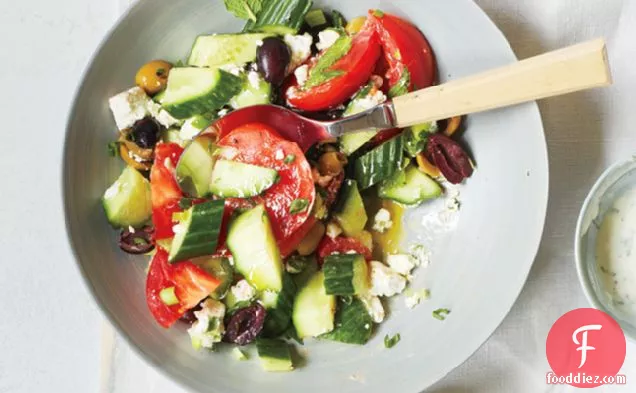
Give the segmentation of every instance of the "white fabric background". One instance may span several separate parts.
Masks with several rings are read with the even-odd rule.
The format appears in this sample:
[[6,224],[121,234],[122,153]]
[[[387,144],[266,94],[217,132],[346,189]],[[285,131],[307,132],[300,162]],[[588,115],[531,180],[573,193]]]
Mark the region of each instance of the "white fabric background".
[[[551,164],[550,201],[543,242],[526,287],[508,317],[491,338],[473,357],[429,390],[436,393],[571,392],[574,388],[545,385],[545,374],[549,369],[545,356],[545,338],[552,323],[566,311],[587,305],[577,281],[572,254],[574,225],[580,205],[593,181],[611,163],[636,151],[636,136],[631,128],[636,117],[630,101],[636,91],[636,45],[636,2],[628,0],[476,0],[504,32],[518,55],[522,58],[601,35],[608,39],[616,86],[609,89],[578,94],[544,101],[540,105],[544,120]],[[19,239],[9,242],[4,239],[15,239],[15,228],[30,216],[40,216],[41,202],[24,203],[22,191],[37,196],[39,191],[57,188],[55,174],[43,172],[43,184],[26,184],[26,176],[9,176],[9,192],[1,195],[0,217],[9,217],[9,225],[0,226],[0,245],[12,255],[27,255],[36,240],[46,249],[35,277],[29,260],[0,276],[1,288],[22,288],[35,284],[46,299],[57,301],[57,309],[34,303],[29,296],[10,293],[12,302],[2,309],[8,317],[1,321],[0,392],[94,391],[99,370],[99,393],[184,393],[180,388],[148,366],[103,322],[99,338],[99,316],[85,291],[80,288],[78,273],[67,264],[56,268],[44,264],[46,260],[71,260],[55,223],[62,221],[59,205],[46,221],[33,226]],[[41,108],[38,113],[50,120],[51,128],[60,131],[42,136],[40,156],[48,162],[59,162],[61,133],[66,103],[88,56],[108,26],[133,0],[71,1],[28,0],[17,2],[1,1],[0,30],[7,39],[1,59],[8,71],[0,74],[3,86],[15,86],[16,94],[2,106],[23,117],[10,124],[20,125],[29,115],[28,108]],[[604,392],[636,392],[636,345],[630,343],[623,372],[628,378],[628,385],[593,389]],[[24,160],[24,151],[3,148],[23,144],[17,134],[7,132],[2,143],[2,168]],[[11,81],[26,73],[34,86],[47,86],[46,94],[39,97],[46,105],[21,105],[34,100],[33,93]],[[27,40],[28,35],[13,33],[20,30],[43,33],[38,40]],[[76,310],[81,311],[84,324],[70,324]],[[64,326],[64,330],[47,329],[45,325]]]
[[[466,362],[429,390],[435,393],[571,392],[577,390],[570,386],[546,386],[545,375],[550,370],[545,355],[545,340],[552,323],[565,312],[575,308],[588,306],[578,282],[573,259],[573,234],[578,211],[587,192],[598,175],[610,164],[636,151],[636,134],[632,129],[636,115],[630,100],[636,91],[636,46],[632,40],[636,35],[636,2],[627,0],[477,0],[477,2],[502,30],[519,57],[523,58],[599,36],[605,36],[609,43],[610,59],[614,73],[615,85],[609,89],[576,94],[540,102],[548,143],[550,162],[550,199],[543,241],[527,284],[511,312],[489,341]],[[104,357],[117,366],[104,369],[104,392],[121,393],[143,392],[162,393],[181,393],[181,389],[147,366],[115,335],[106,328],[107,345],[103,348]],[[628,376],[627,386],[607,386],[591,390],[602,392],[634,392],[636,384],[636,345],[628,343],[627,359],[621,372]],[[114,344],[114,359],[109,358],[110,343]],[[119,0],[125,3],[135,0]]]

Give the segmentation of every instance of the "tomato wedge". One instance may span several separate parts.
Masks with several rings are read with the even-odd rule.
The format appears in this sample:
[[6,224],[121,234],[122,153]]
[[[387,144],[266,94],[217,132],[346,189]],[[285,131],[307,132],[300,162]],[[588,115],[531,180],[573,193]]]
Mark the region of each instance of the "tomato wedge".
[[173,213],[181,211],[179,204],[183,194],[174,176],[174,170],[184,149],[174,143],[160,143],[155,148],[155,157],[150,176],[152,207],[152,219],[155,229],[155,239],[166,239],[174,236],[172,217]]
[[372,9],[369,13],[369,22],[377,33],[382,46],[385,58],[389,66],[386,76],[390,88],[399,84],[408,71],[407,90],[411,91],[428,87],[435,83],[437,71],[433,52],[426,38],[415,26],[401,18]]
[[318,260],[319,264],[322,264],[325,257],[337,253],[344,254],[351,251],[363,255],[367,261],[372,260],[372,252],[358,240],[342,236],[337,237],[333,239],[328,236],[325,236],[320,243],[318,247]]
[[[302,151],[296,143],[288,141],[280,137],[274,129],[267,125],[260,123],[250,123],[237,128],[226,135],[218,142],[220,158],[241,162],[274,169],[278,171],[280,181],[260,195],[249,199],[230,198],[226,199],[226,221],[235,209],[249,207],[262,203],[266,207],[278,245],[285,255],[289,248],[292,237],[310,217],[315,198],[315,188],[311,172],[311,168]],[[297,214],[291,214],[290,209],[292,202],[301,198],[308,202],[307,209]]]
[[[360,32],[353,37],[352,46],[348,53],[335,63],[330,69],[344,71],[342,75],[333,78],[317,86],[307,89],[300,87],[294,77],[285,92],[285,97],[290,105],[306,111],[318,111],[333,108],[343,103],[356,93],[361,86],[367,82],[373,71],[381,53],[379,41],[374,29],[367,23]],[[315,63],[315,59],[309,61],[310,68]]]
[[[146,299],[149,310],[155,319],[161,326],[168,328],[174,324],[185,312],[198,304],[217,288],[220,282],[201,268],[188,261],[172,265],[168,261],[168,252],[158,246],[157,251],[150,264],[146,282]],[[160,298],[160,294],[163,289],[174,287],[176,296],[180,303],[170,306],[166,305]]]

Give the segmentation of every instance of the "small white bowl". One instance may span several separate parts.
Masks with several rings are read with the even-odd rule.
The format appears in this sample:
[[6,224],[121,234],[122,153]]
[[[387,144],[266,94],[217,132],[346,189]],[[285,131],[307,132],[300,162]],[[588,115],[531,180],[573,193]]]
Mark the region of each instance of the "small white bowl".
[[610,292],[606,290],[602,280],[602,275],[609,273],[601,271],[597,264],[596,253],[597,234],[605,216],[612,206],[615,200],[625,192],[636,187],[636,155],[629,160],[618,162],[606,170],[595,183],[585,200],[579,215],[576,227],[575,240],[575,257],[578,275],[585,294],[592,306],[609,314],[619,323],[625,334],[631,340],[636,342],[636,313],[630,314],[623,310],[616,302]]

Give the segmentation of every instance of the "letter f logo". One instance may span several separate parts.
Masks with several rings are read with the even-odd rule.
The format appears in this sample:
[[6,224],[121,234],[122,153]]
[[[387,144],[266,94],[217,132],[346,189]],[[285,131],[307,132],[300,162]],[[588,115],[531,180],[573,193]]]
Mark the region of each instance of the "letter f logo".
[[[602,325],[585,325],[575,330],[572,336],[572,341],[576,344],[581,346],[577,348],[577,351],[581,351],[581,362],[578,368],[580,369],[586,363],[587,357],[587,351],[597,349],[594,347],[587,345],[588,341],[588,331],[593,330],[601,330]],[[583,333],[581,335],[582,338],[580,342],[577,337],[579,333]]]

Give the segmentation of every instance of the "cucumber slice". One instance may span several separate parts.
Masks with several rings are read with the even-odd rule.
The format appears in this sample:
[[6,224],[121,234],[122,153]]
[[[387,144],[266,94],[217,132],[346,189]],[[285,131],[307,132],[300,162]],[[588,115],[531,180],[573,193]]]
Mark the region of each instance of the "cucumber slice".
[[293,366],[289,345],[283,340],[259,338],[256,341],[257,352],[264,370],[272,372],[278,372],[293,371]]
[[311,9],[305,16],[305,21],[311,28],[327,25],[327,20],[325,15],[322,9]]
[[264,325],[263,336],[268,337],[276,337],[285,332],[290,325],[293,307],[294,298],[296,294],[297,290],[296,284],[289,274],[285,273],[283,276],[283,288],[279,293],[268,291],[262,292],[260,298],[261,304],[267,309],[267,314]]
[[279,178],[278,172],[273,169],[232,161],[222,160],[218,160],[214,166],[211,179],[210,190],[213,194],[220,197],[247,198],[259,195],[271,187],[278,182]]
[[202,268],[220,281],[220,283],[216,290],[209,295],[211,297],[216,300],[219,300],[224,298],[232,284],[234,276],[234,270],[230,263],[228,258],[222,257],[214,257],[206,256],[192,259],[191,262]]
[[[374,137],[377,133],[375,130],[365,131],[363,130],[358,132],[342,135],[339,139],[340,147],[342,152],[347,155],[351,155],[353,153]],[[344,111],[343,116],[351,116],[365,111],[372,108],[374,106],[374,102],[368,98],[370,92],[373,86],[373,83],[369,83],[360,89],[352,99]]]
[[355,175],[358,185],[361,189],[365,189],[389,178],[401,168],[403,157],[403,147],[402,136],[398,135],[375,148],[357,159],[354,166]]
[[182,213],[178,213],[179,222],[175,230],[175,234],[169,255],[169,262],[175,262],[212,254],[216,251],[219,234],[225,206],[224,200],[212,200],[199,204],[195,205]]
[[362,231],[363,231],[368,220],[363,200],[358,189],[356,181],[349,179],[345,181],[341,190],[342,199],[341,206],[337,207],[334,217],[342,228],[346,236],[354,237]]
[[441,186],[434,180],[411,164],[405,170],[397,173],[390,179],[381,183],[378,189],[378,194],[380,198],[393,200],[406,205],[415,205],[427,200],[436,198],[442,195],[443,191]]
[[326,257],[324,261],[323,268],[325,280],[325,292],[330,295],[339,295],[343,296],[352,295],[364,295],[369,291],[370,285],[370,272],[366,260],[362,255],[352,254],[340,254]]
[[257,47],[261,41],[271,34],[215,34],[213,35],[204,35],[197,37],[188,60],[188,65],[198,67],[217,67],[225,65],[232,64],[239,66],[256,60]]
[[116,181],[107,189],[102,198],[102,204],[109,222],[114,228],[122,228],[130,226],[137,227],[144,225],[151,218],[152,210],[150,184],[138,171],[131,167],[127,166]]
[[243,85],[242,79],[220,69],[196,68],[175,68],[171,70],[168,79],[168,85],[162,103],[163,108],[177,119],[185,119],[210,112],[221,108],[234,96],[239,93]]
[[210,195],[210,186],[213,168],[216,158],[217,147],[212,136],[200,136],[193,140],[180,158],[176,168],[176,175],[180,188],[188,194],[194,197],[202,198]]
[[373,332],[373,321],[363,303],[358,298],[354,298],[349,302],[340,302],[335,318],[335,328],[333,331],[321,336],[322,338],[349,344],[354,344],[363,345],[367,343],[371,337]]
[[232,222],[228,231],[227,244],[234,258],[236,268],[252,286],[261,291],[266,290],[281,292],[283,285],[283,274],[284,268],[267,213],[263,205],[259,205],[254,208],[243,213]]
[[323,271],[318,271],[312,276],[304,287],[300,289],[295,300],[292,316],[293,323],[299,338],[316,337],[334,330],[334,316],[336,308],[336,296],[326,294],[324,285],[325,277]]
[[237,95],[230,100],[230,105],[235,109],[256,105],[268,104],[271,103],[271,94],[272,92],[271,85],[255,71],[251,71],[247,75],[243,90]]
[[261,10],[258,15],[256,21],[249,20],[242,31],[246,32],[273,32],[276,34],[296,34],[303,24],[305,16],[312,6],[312,0],[265,0]]

